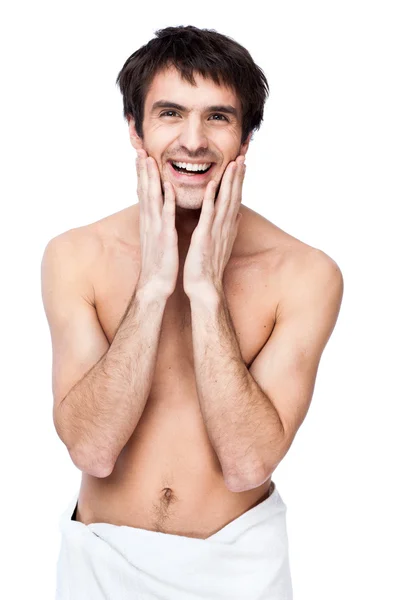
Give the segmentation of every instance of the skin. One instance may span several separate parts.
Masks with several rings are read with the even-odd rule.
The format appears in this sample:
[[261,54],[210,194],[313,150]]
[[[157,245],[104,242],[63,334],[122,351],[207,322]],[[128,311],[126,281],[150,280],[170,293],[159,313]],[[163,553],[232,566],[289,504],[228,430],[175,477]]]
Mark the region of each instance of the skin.
[[[241,145],[241,120],[215,122],[203,108],[208,105],[229,104],[240,110],[239,101],[234,92],[197,76],[197,87],[189,86],[173,69],[156,75],[146,98],[142,140],[137,134],[133,120],[128,121],[131,144],[142,158],[149,156],[156,162],[162,186],[169,181],[174,186],[175,225],[178,236],[179,272],[175,290],[166,303],[152,385],[144,412],[133,434],[121,452],[110,475],[100,479],[83,472],[76,519],[84,523],[105,522],[202,538],[208,537],[267,497],[270,490],[272,468],[268,471],[266,480],[248,488],[228,488],[201,413],[194,369],[192,318],[198,322],[196,340],[198,344],[207,324],[211,323],[212,335],[219,330],[210,310],[193,301],[195,312],[191,315],[191,300],[216,290],[225,297],[233,324],[220,317],[226,337],[224,348],[234,343],[230,331],[235,332],[241,365],[240,378],[243,384],[243,368],[249,369],[264,388],[276,386],[276,398],[287,401],[288,409],[281,403],[281,414],[297,416],[299,426],[310,399],[314,373],[284,372],[284,358],[289,352],[291,329],[280,344],[267,343],[288,300],[302,296],[312,285],[302,285],[316,251],[285,232],[241,203],[241,194],[244,172],[239,168],[233,174],[228,167],[246,155],[250,137]],[[140,203],[72,232],[69,237],[78,251],[85,287],[81,292],[100,324],[106,340],[110,346],[140,274]],[[216,162],[212,185],[191,186],[178,184],[170,178],[167,161],[175,156],[208,159]],[[227,381],[211,382],[221,401],[245,402],[234,376]],[[187,106],[190,112],[168,117],[150,113],[151,104],[162,98]],[[224,422],[225,432],[238,448],[247,448],[255,439],[251,425],[244,422],[240,437],[233,430],[228,431],[226,419],[218,415],[216,425]],[[318,358],[329,329],[338,309],[336,300],[321,318],[321,333],[317,344],[306,354]],[[301,407],[288,408],[295,393],[284,389],[293,381],[293,388],[306,391]],[[311,309],[324,305],[327,287],[324,279],[320,294]],[[272,372],[256,360],[263,348],[270,352],[264,365],[274,364]],[[93,365],[93,358],[82,356],[80,367],[84,373]],[[260,449],[270,438],[267,430],[259,427]],[[251,419],[266,426],[268,422],[260,403],[260,413]],[[215,365],[223,375],[234,364],[231,360],[228,365]],[[210,364],[224,358],[210,353]],[[302,339],[311,337],[309,328],[298,336]],[[230,415],[238,408],[231,405],[226,409]],[[233,390],[224,398],[224,392],[229,384]],[[318,267],[316,280],[320,280],[323,268]],[[204,389],[205,395],[211,398],[210,390]],[[239,206],[242,218],[238,227]],[[318,256],[318,265],[326,261]],[[296,315],[297,308],[287,312]]]
[[[171,177],[167,161],[172,158],[186,158],[196,161],[217,163],[212,178],[216,185],[217,194],[225,171],[228,165],[240,156],[245,157],[250,143],[250,134],[244,144],[240,144],[242,131],[240,102],[234,91],[224,86],[216,86],[212,81],[205,79],[199,75],[195,76],[197,87],[192,86],[183,80],[175,69],[170,68],[156,75],[150,87],[145,101],[143,125],[143,139],[138,136],[133,119],[129,117],[129,130],[131,143],[137,151],[143,150],[156,161],[164,191],[164,181],[170,181],[174,187],[176,205],[175,224],[180,243],[188,245],[192,234],[199,221],[206,186],[178,183]],[[151,110],[154,102],[161,99],[166,99],[190,108],[187,114],[175,112],[159,116],[168,109]],[[232,105],[238,112],[239,118],[229,115],[217,116],[204,108],[217,104]]]

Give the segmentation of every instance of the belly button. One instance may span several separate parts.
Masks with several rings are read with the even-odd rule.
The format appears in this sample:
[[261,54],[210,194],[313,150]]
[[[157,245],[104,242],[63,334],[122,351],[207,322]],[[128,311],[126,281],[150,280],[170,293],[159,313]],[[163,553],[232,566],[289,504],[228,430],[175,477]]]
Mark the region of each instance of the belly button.
[[163,501],[168,505],[177,501],[177,498],[174,493],[172,489],[168,487],[164,488],[163,487],[162,493],[163,491],[162,500]]
[[172,491],[171,488],[167,488],[169,487],[165,488],[164,489],[164,496],[166,499],[170,499],[172,495]]

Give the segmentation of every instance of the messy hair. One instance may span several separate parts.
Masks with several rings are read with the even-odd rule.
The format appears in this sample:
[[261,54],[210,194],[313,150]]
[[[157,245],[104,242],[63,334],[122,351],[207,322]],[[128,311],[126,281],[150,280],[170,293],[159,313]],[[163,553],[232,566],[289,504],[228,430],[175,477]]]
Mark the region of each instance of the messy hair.
[[262,69],[255,64],[249,52],[241,45],[231,38],[212,29],[200,29],[189,25],[164,28],[156,31],[156,37],[134,52],[125,62],[116,80],[123,97],[123,116],[127,120],[129,115],[134,118],[137,133],[143,140],[143,122],[145,98],[155,75],[166,68],[175,67],[185,81],[195,86],[194,73],[211,80],[218,85],[224,85],[234,90],[241,102],[242,114],[242,144],[250,134],[259,129],[263,119],[264,105],[269,95],[269,85]]

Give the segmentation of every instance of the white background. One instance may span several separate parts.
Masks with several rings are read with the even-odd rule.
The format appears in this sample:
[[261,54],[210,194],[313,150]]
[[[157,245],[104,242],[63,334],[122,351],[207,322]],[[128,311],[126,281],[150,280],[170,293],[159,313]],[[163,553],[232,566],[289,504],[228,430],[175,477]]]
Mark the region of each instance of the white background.
[[53,599],[59,542],[58,519],[80,484],[80,477],[52,423],[51,340],[41,300],[40,265],[45,244],[59,233],[94,221],[137,202],[135,156],[122,115],[122,99],[114,80],[127,57],[165,26],[190,24],[218,30],[244,45],[267,76],[270,92],[261,129],[256,132],[248,153],[243,202],[289,233],[329,254],[342,270],[346,287],[339,319],[321,360],[311,408],[290,450],[273,477],[288,508],[287,517],[291,565],[295,600],[399,599],[399,466],[398,420],[399,390],[399,218],[394,206],[399,203],[399,22],[395,15],[395,2],[342,0],[223,3],[56,2],[9,2],[0,15],[1,71],[1,314],[2,318],[1,421],[1,544],[3,552],[0,597],[9,599]]

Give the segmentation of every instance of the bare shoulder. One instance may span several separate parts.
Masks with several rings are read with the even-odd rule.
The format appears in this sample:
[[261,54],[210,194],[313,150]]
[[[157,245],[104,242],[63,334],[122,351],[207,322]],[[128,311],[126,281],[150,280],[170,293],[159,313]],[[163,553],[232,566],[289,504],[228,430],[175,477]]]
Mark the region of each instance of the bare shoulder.
[[42,273],[45,275],[47,271],[46,266],[51,263],[53,267],[62,270],[64,278],[74,279],[73,283],[79,285],[80,293],[89,304],[94,304],[94,290],[90,274],[97,261],[98,257],[101,252],[102,246],[101,239],[95,227],[91,224],[68,230],[50,239],[45,248],[42,260]]
[[52,263],[55,268],[63,268],[63,274],[73,279],[75,284],[79,286],[82,295],[91,305],[96,306],[96,292],[101,292],[107,279],[116,269],[116,258],[120,265],[126,265],[124,259],[128,257],[130,261],[137,262],[138,253],[140,246],[140,237],[137,210],[134,205],[88,224],[67,230],[51,239],[46,246],[43,259],[43,273],[47,273],[46,264]]
[[281,297],[276,313],[277,320],[285,313],[289,314],[306,305],[309,310],[321,311],[327,321],[336,320],[341,305],[344,288],[344,282],[343,275],[339,266],[333,258],[320,249],[312,247],[305,247],[298,252],[288,256],[285,265],[285,281],[284,292]]
[[330,287],[331,294],[339,301],[343,292],[343,277],[340,267],[334,259],[321,249],[314,247],[291,235],[261,215],[246,207],[243,207],[242,232],[242,239],[240,250],[243,257],[256,256],[258,264],[262,271],[272,275],[276,288],[279,292],[276,299],[279,305],[283,305],[286,299],[292,297],[302,289],[311,286],[320,294],[329,293],[328,288]]
[[339,268],[335,260],[323,251],[308,244],[280,228],[275,224],[266,218],[247,207],[242,205],[243,218],[240,225],[242,229],[242,240],[240,251],[244,254],[257,254],[261,256],[275,255],[280,258],[279,262],[279,266],[287,268],[311,267],[314,263]]
[[136,241],[140,241],[140,236],[138,227],[139,223],[139,217],[138,204],[127,207],[119,211],[101,218],[91,223],[71,229],[57,236],[71,243],[78,244],[85,252],[89,257],[93,252],[97,252],[102,248],[122,244],[130,244],[134,245]]

